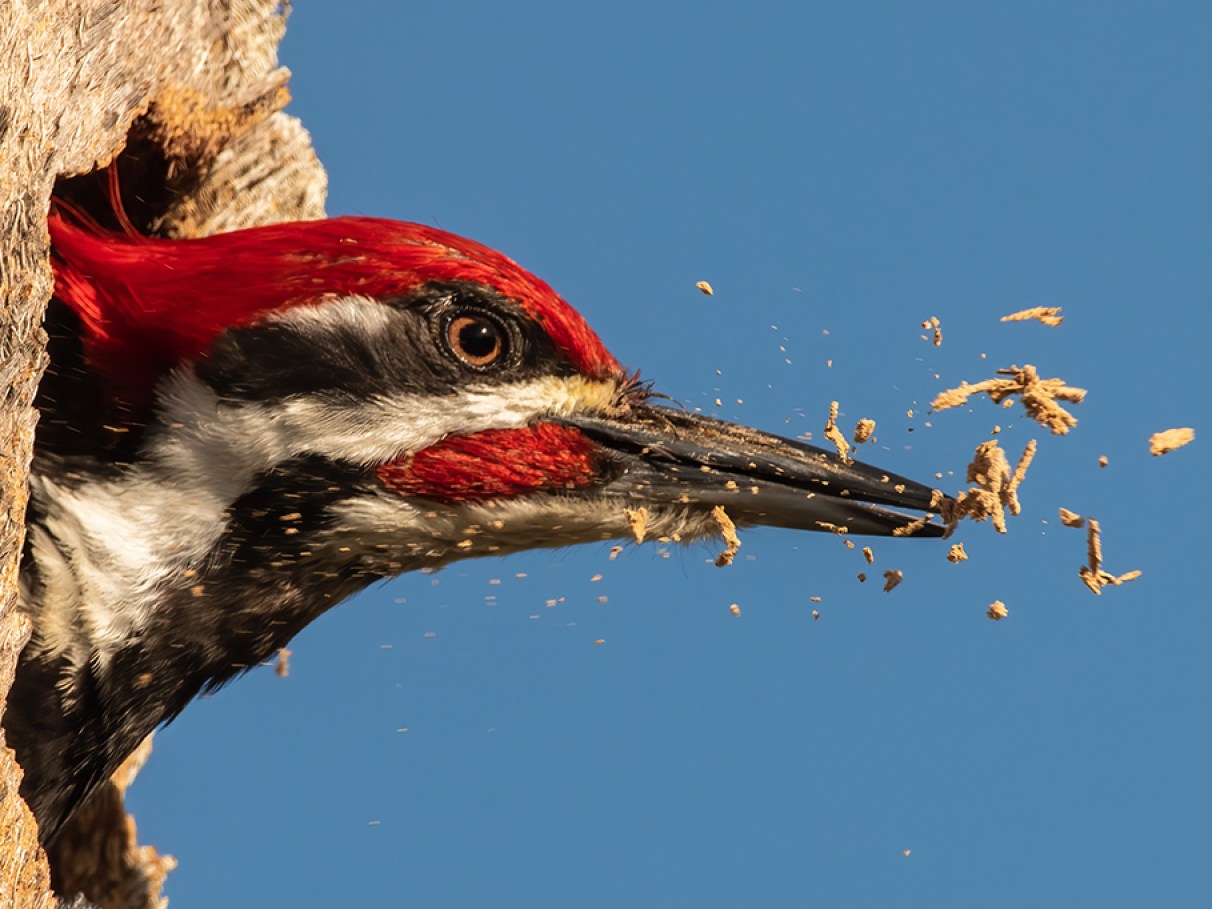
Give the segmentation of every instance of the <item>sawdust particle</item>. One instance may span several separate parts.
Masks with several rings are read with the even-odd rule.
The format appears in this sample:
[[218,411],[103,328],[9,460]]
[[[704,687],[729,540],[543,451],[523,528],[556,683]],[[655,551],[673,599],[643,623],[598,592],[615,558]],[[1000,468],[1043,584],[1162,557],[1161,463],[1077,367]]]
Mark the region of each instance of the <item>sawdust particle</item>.
[[940,411],[965,404],[972,395],[986,393],[994,403],[1006,407],[1013,406],[1012,394],[1019,397],[1028,415],[1038,423],[1057,435],[1065,434],[1078,423],[1077,419],[1056,402],[1080,403],[1087,393],[1084,389],[1068,386],[1059,378],[1041,379],[1035,367],[1029,364],[1020,368],[1016,366],[998,370],[998,375],[1010,378],[994,378],[971,384],[965,381],[959,386],[940,393],[931,403],[932,410]]
[[713,520],[719,528],[726,547],[716,558],[715,563],[717,567],[724,567],[732,563],[741,546],[741,542],[736,532],[735,524],[727,514],[723,506],[718,505],[713,507],[711,514]]
[[1119,575],[1114,575],[1102,569],[1101,528],[1098,521],[1090,517],[1087,522],[1088,530],[1088,564],[1079,568],[1079,576],[1084,584],[1096,595],[1101,595],[1101,591],[1104,586],[1117,586],[1136,579],[1142,575],[1142,571],[1135,570]]
[[642,544],[646,535],[649,518],[649,513],[646,507],[642,506],[637,509],[624,509],[628,523],[637,544]]
[[999,621],[1008,615],[1008,611],[1003,602],[999,600],[995,600],[988,608],[986,612],[987,617],[995,621]]
[[714,292],[713,288],[710,283],[704,280],[701,280],[696,283],[695,287],[705,295],[712,296]]
[[832,401],[830,405],[829,417],[824,430],[824,435],[826,439],[833,443],[839,456],[845,464],[850,464],[853,460],[849,457],[850,445],[835,423],[838,415],[839,405],[838,401]]
[[1174,428],[1153,434],[1149,440],[1149,449],[1152,456],[1159,456],[1166,454],[1190,443],[1195,440],[1195,429],[1188,427]]
[[899,570],[888,570],[883,573],[885,581],[883,592],[889,592],[897,586],[903,581],[903,571]]
[[876,420],[866,418],[857,421],[853,436],[853,441],[855,445],[860,445],[868,441],[872,438],[876,425]]
[[969,558],[964,548],[964,544],[962,542],[951,545],[946,557],[949,562],[956,564]]
[[1082,516],[1063,507],[1058,508],[1059,518],[1063,526],[1075,528],[1083,527],[1085,522]]
[[873,564],[874,556],[872,548],[868,546],[862,548],[862,553],[868,565],[869,564]]
[[293,651],[284,647],[277,650],[277,661],[275,667],[275,673],[278,678],[287,678],[289,674],[289,661]]
[[733,616],[737,616],[738,617],[742,615],[741,609],[738,604],[734,603],[729,606],[729,610]]
[[1064,318],[1061,314],[1062,307],[1049,307],[1039,306],[1026,309],[1001,317],[1000,322],[1012,322],[1034,320],[1050,327],[1059,327],[1063,322]]

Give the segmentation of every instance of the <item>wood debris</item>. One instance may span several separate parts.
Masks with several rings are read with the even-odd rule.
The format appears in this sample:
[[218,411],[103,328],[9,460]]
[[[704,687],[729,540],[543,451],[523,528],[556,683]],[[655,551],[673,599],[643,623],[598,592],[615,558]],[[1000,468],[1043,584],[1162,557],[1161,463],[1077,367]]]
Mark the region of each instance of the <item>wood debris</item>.
[[899,570],[888,570],[882,573],[885,580],[883,592],[889,592],[901,583],[903,579],[903,571]]
[[960,386],[940,393],[931,403],[932,410],[939,411],[965,404],[972,395],[986,393],[994,403],[1010,407],[1010,396],[1018,395],[1028,415],[1038,423],[1057,435],[1065,434],[1078,423],[1077,419],[1056,402],[1080,403],[1088,392],[1084,389],[1068,386],[1059,378],[1041,379],[1035,367],[1029,364],[1020,368],[1016,366],[998,370],[998,375],[1009,377],[988,379],[974,384],[962,382]]
[[940,347],[942,342],[941,322],[936,316],[932,316],[921,323],[921,328],[928,331],[932,331],[932,342],[934,346]]
[[815,621],[819,620],[820,616],[820,612],[814,608],[811,613],[813,620]]
[[853,441],[855,445],[860,445],[871,439],[875,429],[876,423],[873,419],[861,419],[857,421],[853,436]]
[[1008,615],[1008,611],[1004,603],[999,600],[995,600],[988,608],[986,612],[987,617],[995,621],[999,621]]
[[715,563],[717,567],[724,567],[732,563],[741,546],[741,542],[736,532],[735,524],[727,514],[723,506],[718,505],[713,507],[711,514],[712,518],[719,528],[726,547],[717,557]]
[[830,407],[829,418],[824,430],[824,437],[834,444],[838,454],[845,464],[851,464],[852,460],[849,456],[851,446],[837,426],[836,421],[840,404],[836,401],[832,401]]
[[1160,456],[1191,443],[1195,438],[1195,429],[1188,427],[1174,428],[1153,434],[1149,440],[1149,447],[1151,455]]
[[1114,575],[1102,569],[1101,528],[1098,521],[1093,518],[1088,518],[1088,564],[1079,568],[1079,576],[1085,585],[1096,595],[1101,595],[1101,590],[1105,585],[1117,586],[1136,579],[1142,575],[1142,571],[1135,570],[1119,575]]
[[1109,462],[1109,458],[1105,455],[1100,455],[1098,462],[1100,469],[1108,467]]
[[275,667],[275,674],[280,678],[286,678],[289,674],[289,662],[292,651],[284,647],[277,650],[277,661]]
[[1004,452],[994,439],[978,445],[966,475],[967,482],[977,484],[957,494],[953,503],[943,503],[943,518],[947,526],[947,536],[953,531],[959,519],[967,517],[977,521],[991,520],[998,533],[1006,533],[1006,509],[1014,516],[1022,512],[1017,491],[1035,454],[1037,443],[1032,439],[1026,446],[1012,473]]
[[742,614],[741,610],[738,604],[734,603],[729,606],[729,609],[732,615],[738,617]]
[[949,562],[956,564],[969,558],[964,548],[964,544],[962,542],[951,545],[946,557]]
[[637,544],[642,544],[646,534],[649,517],[649,513],[646,507],[642,506],[637,509],[625,509],[626,518]]
[[925,527],[934,516],[933,514],[928,512],[921,517],[910,522],[900,527],[894,528],[892,532],[892,536],[909,536],[919,531]]
[[1084,526],[1084,518],[1080,515],[1062,507],[1061,506],[1058,510],[1060,520],[1063,526],[1077,528]]
[[704,280],[696,281],[696,288],[706,295],[709,296],[713,295],[714,291],[710,283]]
[[869,547],[863,547],[862,552],[867,564],[872,564],[874,560],[873,550]]
[[1034,320],[1050,327],[1059,327],[1065,318],[1061,315],[1061,307],[1049,307],[1039,306],[1026,309],[1001,317],[1000,322],[1010,322]]

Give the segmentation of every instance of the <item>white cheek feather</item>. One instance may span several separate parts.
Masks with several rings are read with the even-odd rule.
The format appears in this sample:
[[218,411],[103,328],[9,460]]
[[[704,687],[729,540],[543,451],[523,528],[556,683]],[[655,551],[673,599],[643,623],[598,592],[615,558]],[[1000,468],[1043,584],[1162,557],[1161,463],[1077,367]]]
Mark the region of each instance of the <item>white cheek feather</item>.
[[370,467],[427,447],[450,435],[524,426],[541,417],[600,412],[609,408],[618,391],[615,382],[572,377],[547,376],[511,384],[471,386],[454,394],[437,397],[405,394],[377,397],[369,401],[339,401],[310,394],[272,403],[224,403],[190,371],[176,373],[164,387],[160,400],[170,430],[164,433],[163,460],[177,471],[199,478],[213,475],[216,470],[233,478],[258,473],[295,456],[313,454]]

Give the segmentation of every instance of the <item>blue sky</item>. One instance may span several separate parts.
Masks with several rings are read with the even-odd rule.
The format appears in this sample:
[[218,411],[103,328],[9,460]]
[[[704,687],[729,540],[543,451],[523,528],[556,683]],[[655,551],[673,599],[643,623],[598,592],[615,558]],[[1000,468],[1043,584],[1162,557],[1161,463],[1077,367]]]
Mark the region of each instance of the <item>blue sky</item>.
[[[973,450],[999,424],[1006,449],[1041,443],[1007,536],[982,523],[961,528],[970,561],[949,565],[944,543],[876,540],[873,570],[832,535],[750,530],[734,566],[713,568],[714,548],[630,547],[613,562],[605,545],[457,565],[437,575],[409,575],[340,606],[297,638],[289,679],[263,668],[191,709],[159,737],[155,756],[130,795],[144,838],[181,859],[166,888],[174,907],[229,905],[474,907],[1208,905],[1212,897],[1209,760],[1212,617],[1201,555],[1210,463],[1206,440],[1154,459],[1146,439],[1161,428],[1204,425],[1212,198],[1212,7],[1196,3],[395,4],[297,2],[281,58],[294,71],[292,112],[303,119],[330,174],[330,211],[422,220],[497,246],[546,279],[585,314],[618,357],[686,405],[790,435],[821,432],[830,400],[840,400],[845,427],[866,416],[879,424],[866,460],[956,490]],[[1090,390],[1073,433],[1060,438],[984,399],[945,413],[926,412],[937,391],[1024,362]],[[1057,522],[1059,505],[1101,520],[1107,568],[1145,574],[1096,598],[1077,580],[1086,538]],[[1000,324],[999,316],[1031,305],[1063,306],[1065,325]],[[855,576],[890,568],[906,575],[891,594]],[[922,319],[941,319],[942,347],[920,340]],[[999,624],[983,614],[994,598],[1010,609]]]

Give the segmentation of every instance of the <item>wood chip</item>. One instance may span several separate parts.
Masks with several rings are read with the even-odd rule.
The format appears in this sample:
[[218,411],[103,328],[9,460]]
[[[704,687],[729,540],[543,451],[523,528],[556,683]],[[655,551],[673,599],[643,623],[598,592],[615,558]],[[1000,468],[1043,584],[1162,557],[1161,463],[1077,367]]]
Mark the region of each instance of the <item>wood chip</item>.
[[939,318],[932,316],[921,323],[922,329],[932,331],[932,344],[937,347],[941,346],[942,340],[941,324]]
[[649,518],[649,513],[646,507],[642,506],[637,509],[625,509],[627,520],[637,544],[642,544],[646,535]]
[[903,579],[903,572],[900,570],[888,570],[882,573],[885,580],[883,592],[889,592],[901,583]]
[[1101,455],[1098,460],[1098,462],[1100,469],[1108,467],[1109,462],[1109,458],[1105,455]]
[[714,291],[710,283],[704,280],[696,282],[696,288],[706,295],[709,296],[713,295]]
[[948,561],[954,564],[967,560],[969,558],[964,548],[963,542],[952,545],[946,557]]
[[1008,611],[1003,602],[999,600],[995,600],[988,608],[986,612],[987,617],[995,621],[999,621],[1008,615]]
[[1083,526],[1085,522],[1082,516],[1067,509],[1061,507],[1058,509],[1060,522],[1067,527],[1079,528]]
[[855,445],[860,445],[870,440],[874,432],[876,424],[875,420],[869,419],[861,419],[857,422],[853,437],[853,441]]
[[736,532],[735,524],[727,514],[723,506],[718,505],[713,507],[711,514],[712,518],[719,528],[727,548],[717,556],[715,563],[717,567],[724,567],[732,563],[741,546],[741,542]]
[[814,621],[819,620],[820,616],[820,612],[814,608],[811,613]]
[[1031,418],[1057,435],[1067,434],[1071,428],[1077,425],[1077,419],[1056,402],[1080,403],[1087,394],[1086,390],[1068,386],[1060,378],[1040,379],[1035,367],[1030,364],[1020,368],[1016,366],[998,370],[998,375],[1010,377],[989,379],[973,384],[962,382],[960,386],[940,393],[931,403],[932,410],[940,411],[965,404],[972,395],[986,393],[994,403],[1011,407],[1011,396],[1017,395]]
[[738,604],[734,603],[729,606],[731,614],[738,617],[742,614],[741,610]]
[[1117,586],[1136,579],[1142,575],[1142,571],[1135,570],[1119,575],[1114,575],[1102,569],[1101,528],[1098,521],[1093,518],[1088,518],[1088,564],[1079,568],[1079,576],[1085,585],[1096,595],[1101,595],[1101,589],[1105,586]]
[[1149,440],[1149,447],[1151,455],[1160,456],[1191,443],[1195,438],[1195,429],[1188,427],[1174,428],[1153,434]]
[[869,547],[863,547],[862,552],[867,564],[872,564],[874,560],[873,550]]
[[1014,516],[1022,512],[1017,491],[1035,454],[1036,440],[1030,441],[1021,455],[1015,470],[1011,472],[1004,452],[993,439],[978,446],[967,470],[966,481],[977,484],[958,494],[952,503],[944,503],[943,516],[948,536],[961,518],[970,518],[979,522],[990,518],[998,533],[1006,533],[1006,509]]
[[919,531],[925,527],[934,516],[932,513],[927,513],[923,516],[900,527],[894,528],[892,532],[892,536],[909,536]]
[[837,426],[836,421],[838,414],[839,405],[838,401],[832,401],[830,407],[829,418],[824,430],[824,437],[834,444],[838,454],[845,464],[851,464],[852,460],[849,455],[851,446]]
[[287,648],[279,648],[277,652],[277,661],[275,667],[275,674],[281,678],[286,678],[289,674],[289,662],[292,651]]
[[1026,309],[1001,317],[1000,322],[1012,322],[1034,320],[1050,327],[1059,327],[1062,323],[1064,318],[1061,314],[1061,307],[1046,307],[1040,306]]

